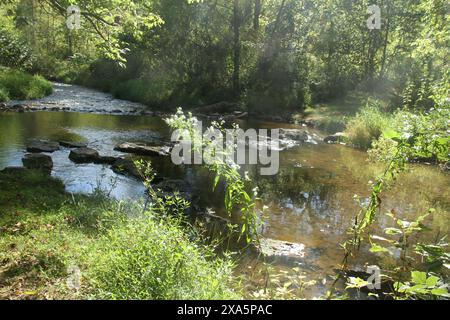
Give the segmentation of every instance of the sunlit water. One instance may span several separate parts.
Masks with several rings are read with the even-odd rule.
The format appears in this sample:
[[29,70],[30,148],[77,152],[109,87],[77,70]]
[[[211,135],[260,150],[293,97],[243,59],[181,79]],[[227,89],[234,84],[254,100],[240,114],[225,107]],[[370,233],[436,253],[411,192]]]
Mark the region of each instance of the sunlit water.
[[[297,265],[311,279],[317,280],[319,284],[314,290],[308,291],[307,296],[323,293],[330,281],[329,276],[342,260],[342,251],[338,244],[348,238],[346,232],[359,208],[355,195],[364,200],[369,194],[369,182],[383,169],[378,165],[370,164],[365,153],[340,145],[306,143],[280,153],[280,171],[277,176],[259,177],[257,167],[246,168],[252,175],[265,205],[269,206],[267,219],[262,230],[264,237],[285,241],[305,244],[305,258],[280,260],[275,262],[276,268],[289,270]],[[57,85],[55,94],[42,100],[32,101],[32,105],[51,107],[56,104],[72,108],[70,112],[0,113],[0,169],[9,166],[21,166],[21,159],[26,154],[25,147],[28,140],[34,138],[61,140],[87,141],[89,146],[99,151],[101,155],[124,155],[113,150],[116,144],[127,141],[148,141],[156,137],[166,139],[171,135],[163,120],[157,117],[107,114],[120,108],[125,112],[145,109],[141,105],[114,99],[109,95],[75,86]],[[390,221],[383,213],[394,209],[399,216],[411,219],[433,207],[437,212],[427,222],[432,228],[432,236],[449,234],[450,177],[435,167],[415,165],[411,167],[383,197],[383,202],[375,232],[389,225]],[[54,163],[52,175],[65,181],[67,191],[77,193],[90,193],[99,187],[118,199],[141,199],[144,194],[143,184],[132,178],[115,174],[107,165],[75,164],[68,159],[69,149],[63,148],[51,155]],[[192,193],[199,196],[201,205],[211,207],[219,214],[223,214],[221,190],[212,191],[212,176],[204,171],[194,167],[173,165],[169,158],[151,159],[160,176],[183,179],[189,182]],[[242,259],[239,270],[254,275],[255,282],[262,278],[254,271],[258,263],[252,255]],[[253,121],[239,123],[244,127],[261,128],[296,127],[292,125]],[[355,268],[362,268],[364,262],[376,262],[376,257],[364,253],[354,262]]]

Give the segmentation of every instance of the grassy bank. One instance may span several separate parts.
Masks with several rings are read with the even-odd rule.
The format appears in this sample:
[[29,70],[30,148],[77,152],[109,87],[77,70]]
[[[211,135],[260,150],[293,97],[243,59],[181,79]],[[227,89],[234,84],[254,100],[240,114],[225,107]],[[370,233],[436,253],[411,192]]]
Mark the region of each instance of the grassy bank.
[[210,248],[201,244],[189,234],[189,228],[182,227],[179,219],[152,215],[152,211],[143,214],[136,204],[114,201],[106,198],[101,193],[91,196],[73,196],[66,193],[62,182],[33,171],[0,173],[0,246],[0,299],[80,299],[84,298],[103,299],[230,299],[239,298],[239,294],[234,291],[231,275],[233,265],[230,261],[216,258]]
[[396,146],[400,143],[409,145],[407,159],[415,161],[424,161],[436,163],[445,163],[449,161],[450,145],[450,140],[448,132],[448,120],[450,116],[450,106],[446,99],[436,99],[434,107],[427,110],[412,110],[405,107],[394,109],[386,97],[376,96],[369,96],[363,93],[353,92],[344,98],[338,99],[329,103],[317,105],[313,108],[308,108],[304,114],[293,117],[298,121],[309,121],[317,128],[328,133],[345,132],[345,142],[352,146],[369,152],[370,157],[377,160],[388,160]]
[[0,102],[5,102],[9,100],[25,100],[41,98],[52,93],[52,86],[50,82],[40,76],[27,74],[21,71],[4,68],[0,68]]

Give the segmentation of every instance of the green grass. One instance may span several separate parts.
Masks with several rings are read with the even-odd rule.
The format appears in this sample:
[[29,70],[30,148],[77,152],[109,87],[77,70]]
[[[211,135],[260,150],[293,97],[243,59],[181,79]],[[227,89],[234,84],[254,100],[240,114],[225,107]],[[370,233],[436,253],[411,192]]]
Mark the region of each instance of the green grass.
[[37,75],[30,75],[20,71],[2,68],[0,71],[0,100],[6,101],[9,99],[25,100],[41,98],[52,93],[53,89],[51,83],[42,77]]
[[235,285],[231,278],[233,265],[230,260],[217,258],[209,247],[190,237],[189,228],[178,219],[159,216],[155,216],[150,212],[143,214],[136,204],[111,200],[100,193],[90,196],[73,196],[66,193],[61,182],[35,171],[24,171],[0,174],[0,275],[0,299],[158,299],[235,299],[241,296],[233,289]]
[[314,123],[315,127],[327,133],[335,133],[344,131],[350,118],[354,117],[370,100],[375,100],[379,102],[381,109],[386,109],[388,104],[387,101],[388,101],[387,97],[377,96],[372,96],[366,93],[354,91],[356,92],[351,92],[344,97],[336,99],[327,103],[323,103],[307,108],[301,118]]
[[385,131],[391,126],[392,116],[381,111],[377,105],[371,105],[369,104],[363,108],[353,117],[348,120],[346,127],[346,131],[349,142],[354,146],[363,150],[367,150],[371,147],[373,142],[379,139],[384,131]]

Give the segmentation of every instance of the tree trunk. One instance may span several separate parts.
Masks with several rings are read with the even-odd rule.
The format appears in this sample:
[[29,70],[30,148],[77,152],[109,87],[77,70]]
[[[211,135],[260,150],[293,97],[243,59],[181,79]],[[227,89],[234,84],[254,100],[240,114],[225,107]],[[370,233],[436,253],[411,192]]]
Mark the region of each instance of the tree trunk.
[[260,19],[261,11],[262,7],[261,0],[255,0],[254,5],[254,14],[253,27],[255,31],[258,31],[260,27]]
[[239,4],[239,0],[234,0],[233,5],[233,21],[234,43],[233,49],[234,53],[233,62],[234,66],[233,71],[233,92],[237,98],[240,94],[240,80],[241,46],[240,32],[241,20],[241,16]]
[[388,42],[390,27],[390,19],[391,21],[390,14],[390,6],[388,2],[387,7],[387,18],[386,29],[383,46],[383,51],[381,63],[381,68],[380,72],[379,79],[383,79],[384,77],[385,69],[387,54],[387,50]]

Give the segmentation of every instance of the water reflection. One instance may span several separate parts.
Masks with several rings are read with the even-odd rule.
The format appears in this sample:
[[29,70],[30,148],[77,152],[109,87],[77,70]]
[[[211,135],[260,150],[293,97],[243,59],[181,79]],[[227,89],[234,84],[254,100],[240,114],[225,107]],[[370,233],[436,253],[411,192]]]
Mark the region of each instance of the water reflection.
[[[275,176],[259,176],[257,166],[250,166],[242,169],[249,171],[260,191],[264,204],[268,206],[269,218],[263,228],[264,237],[304,244],[310,254],[301,261],[296,261],[313,279],[321,279],[339,264],[343,254],[338,245],[347,237],[346,231],[359,207],[353,199],[355,194],[363,199],[369,196],[369,181],[382,171],[380,166],[368,163],[364,153],[343,146],[319,144],[305,144],[280,153],[280,173]],[[157,117],[104,115],[81,113],[37,112],[23,114],[9,113],[0,113],[0,168],[21,165],[21,159],[25,153],[25,146],[28,139],[35,138],[62,140],[86,141],[103,155],[122,155],[113,150],[115,144],[126,141],[147,141],[170,136],[163,121]],[[433,207],[437,209],[435,215],[428,222],[436,233],[448,234],[450,198],[450,178],[435,167],[413,166],[411,171],[402,175],[397,184],[383,197],[382,212],[395,209],[399,215],[411,219]],[[53,175],[62,179],[70,192],[91,193],[96,187],[111,191],[112,196],[123,199],[131,198],[137,199],[143,196],[144,189],[141,183],[133,178],[117,175],[107,166],[90,164],[75,164],[68,159],[69,149],[62,149],[51,155],[54,163]],[[167,177],[184,179],[189,182],[195,195],[199,196],[201,205],[214,208],[217,214],[223,214],[223,204],[222,188],[212,192],[213,178],[209,172],[198,167],[174,166],[167,158],[154,158],[152,163],[159,174]],[[240,123],[244,126],[269,129],[280,125],[264,122]],[[377,232],[392,223],[381,214],[373,231]],[[361,262],[374,257],[361,256]],[[279,261],[280,268],[284,268],[286,261]],[[245,265],[252,264],[246,260]]]

